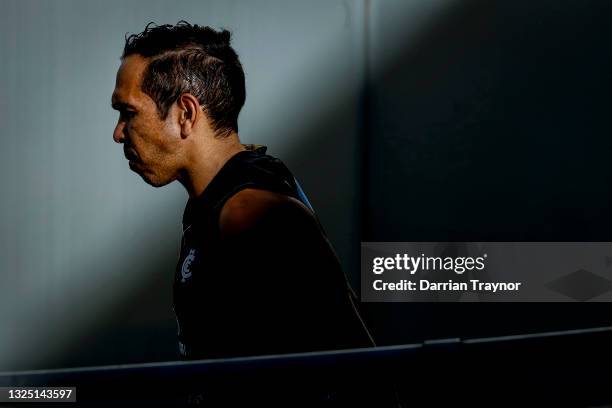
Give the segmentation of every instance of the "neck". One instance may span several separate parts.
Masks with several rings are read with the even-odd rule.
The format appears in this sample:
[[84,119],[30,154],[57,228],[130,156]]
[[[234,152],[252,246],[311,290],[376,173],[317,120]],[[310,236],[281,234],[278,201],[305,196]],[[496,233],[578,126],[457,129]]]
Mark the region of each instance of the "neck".
[[237,134],[233,134],[222,139],[211,138],[212,142],[208,145],[196,145],[192,150],[190,165],[182,171],[178,180],[184,186],[188,193],[190,198],[194,198],[200,196],[226,162],[233,156],[241,151],[246,150],[244,146],[241,144]]

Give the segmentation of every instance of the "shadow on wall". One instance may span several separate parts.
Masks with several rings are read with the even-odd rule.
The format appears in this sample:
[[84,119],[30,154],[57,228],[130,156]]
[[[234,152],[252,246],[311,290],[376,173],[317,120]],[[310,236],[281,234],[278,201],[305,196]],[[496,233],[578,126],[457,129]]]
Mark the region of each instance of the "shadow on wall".
[[[612,12],[612,4],[603,1],[567,2],[496,2],[463,0],[444,10],[417,41],[386,60],[372,75],[369,106],[370,122],[366,154],[368,195],[364,198],[363,241],[610,241],[612,212],[605,210],[612,198],[612,169],[609,165],[612,142],[608,110],[611,87],[612,54],[608,51],[612,28],[608,23]],[[366,304],[366,313],[382,344],[409,342],[428,338],[484,336],[611,324],[609,304],[572,305],[563,304]],[[389,34],[379,33],[381,41],[371,47],[380,50],[386,41],[395,41]]]
[[612,197],[610,186],[612,170],[607,164],[611,146],[608,98],[612,89],[609,77],[612,60],[607,44],[612,37],[612,29],[607,23],[612,11],[612,5],[601,0],[568,4],[551,1],[498,4],[480,0],[457,3],[444,13],[414,45],[391,58],[372,80],[370,109],[371,121],[367,156],[370,193],[366,199],[364,240],[563,240],[567,241],[606,240],[612,227],[612,216],[602,212]]
[[[172,234],[167,214],[159,210],[155,221],[143,226],[134,234],[135,240],[118,237],[126,242],[119,246],[117,240],[110,240],[99,246],[95,257],[81,261],[76,257],[77,264],[69,267],[81,274],[70,282],[60,281],[56,283],[65,287],[60,299],[52,300],[49,304],[54,306],[46,309],[39,304],[45,299],[32,299],[15,315],[20,317],[21,323],[12,337],[20,341],[14,348],[20,352],[3,355],[0,371],[23,370],[173,360],[177,360],[176,324],[172,308],[172,284],[180,233]],[[112,271],[114,258],[130,260],[121,266],[119,271]],[[159,248],[160,240],[166,250],[152,254],[149,248]]]
[[[606,48],[612,29],[607,23],[610,7],[603,1],[558,4],[554,1],[498,3],[479,0],[457,3],[443,12],[412,44],[385,60],[385,65],[373,71],[368,86],[366,147],[363,161],[367,193],[351,212],[362,206],[362,241],[444,241],[607,240],[612,221],[605,208],[612,198],[609,187],[612,171],[606,164],[612,148],[606,117],[612,59]],[[37,357],[35,362],[16,361],[3,370],[175,359],[175,324],[171,309],[171,284],[179,231],[167,250],[148,260],[150,279],[118,298],[97,316],[82,316]],[[611,324],[609,305],[591,304],[578,308],[571,304],[365,304],[365,316],[380,344],[403,343],[435,337],[469,337]],[[360,104],[353,89],[336,92],[329,108],[299,130],[305,142],[286,160],[298,176],[307,164],[301,160],[317,161],[321,177],[334,170],[334,155],[343,154],[360,126],[336,120]],[[331,183],[318,186],[324,200],[332,202],[337,186]],[[142,227],[152,241],[168,234],[168,228]],[[384,49],[385,41],[396,42],[403,37],[386,38],[384,33],[377,33],[383,44],[371,43],[371,50]],[[90,260],[79,270],[95,267],[105,260],[103,247],[99,258]],[[352,260],[358,256],[358,245],[345,251]],[[356,177],[350,166],[342,168],[347,177]],[[350,239],[359,244],[359,231]],[[386,3],[375,3],[375,7],[393,7]],[[84,334],[74,338],[68,329]],[[348,272],[355,285],[355,271]],[[30,349],[40,347],[33,340]]]

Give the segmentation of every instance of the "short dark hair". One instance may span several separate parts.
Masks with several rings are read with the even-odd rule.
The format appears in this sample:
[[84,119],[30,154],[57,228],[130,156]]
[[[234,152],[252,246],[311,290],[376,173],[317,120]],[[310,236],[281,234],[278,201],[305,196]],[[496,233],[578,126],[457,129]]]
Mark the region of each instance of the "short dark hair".
[[121,59],[133,54],[137,54],[150,59],[140,88],[155,101],[161,120],[166,118],[173,103],[184,93],[189,93],[195,96],[203,107],[212,124],[213,128],[218,136],[227,136],[233,131],[238,132],[238,116],[246,97],[244,73],[237,54],[230,45],[231,33],[226,30],[217,31],[207,26],[192,25],[183,20],[174,25],[157,25],[150,22],[140,34],[126,35],[124,49]]

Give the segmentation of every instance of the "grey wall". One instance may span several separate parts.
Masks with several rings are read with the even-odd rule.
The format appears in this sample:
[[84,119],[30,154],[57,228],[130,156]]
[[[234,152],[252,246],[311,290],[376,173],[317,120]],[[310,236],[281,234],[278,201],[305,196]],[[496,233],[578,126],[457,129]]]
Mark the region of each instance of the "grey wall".
[[[116,117],[109,104],[125,32],[140,32],[147,22],[174,23],[180,19],[231,29],[247,75],[247,102],[240,119],[240,135],[245,143],[264,143],[295,172],[313,202],[353,284],[357,286],[358,241],[530,240],[609,241],[612,168],[607,164],[612,148],[609,123],[611,8],[606,0],[573,1],[401,0],[307,1],[70,1],[0,0],[0,186],[0,370],[175,359],[174,322],[171,307],[171,283],[180,232],[180,217],[187,196],[177,184],[154,190],[128,170],[120,148],[110,140]],[[363,312],[381,345],[440,337],[471,337],[612,324],[609,305],[535,304],[367,304]]]
[[126,32],[140,32],[148,22],[175,23],[180,20],[230,29],[246,72],[248,100],[239,120],[242,142],[268,144],[270,153],[284,160],[300,180],[350,275],[358,241],[357,170],[358,92],[363,63],[362,3],[346,1],[162,1],[0,0],[0,156],[2,196],[0,203],[0,370],[176,359],[175,323],[171,307],[171,282],[179,246],[181,214],[187,197],[180,184],[154,190],[128,169],[120,147],[110,138],[117,119],[109,104]]

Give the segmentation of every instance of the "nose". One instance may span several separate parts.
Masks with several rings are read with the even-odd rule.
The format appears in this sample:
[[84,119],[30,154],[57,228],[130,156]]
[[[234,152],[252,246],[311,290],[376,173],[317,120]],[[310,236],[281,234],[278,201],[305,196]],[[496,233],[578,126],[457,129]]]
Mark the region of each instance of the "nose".
[[113,140],[117,143],[124,143],[125,139],[125,133],[124,135],[125,126],[125,122],[119,120],[114,130],[113,135]]

